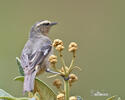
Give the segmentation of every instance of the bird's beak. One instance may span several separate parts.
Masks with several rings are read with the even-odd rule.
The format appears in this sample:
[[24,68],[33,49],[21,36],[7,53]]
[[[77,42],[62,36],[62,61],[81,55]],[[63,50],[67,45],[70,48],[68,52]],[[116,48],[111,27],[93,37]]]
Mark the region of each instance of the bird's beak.
[[57,22],[51,22],[50,26],[51,25],[52,26],[57,24]]

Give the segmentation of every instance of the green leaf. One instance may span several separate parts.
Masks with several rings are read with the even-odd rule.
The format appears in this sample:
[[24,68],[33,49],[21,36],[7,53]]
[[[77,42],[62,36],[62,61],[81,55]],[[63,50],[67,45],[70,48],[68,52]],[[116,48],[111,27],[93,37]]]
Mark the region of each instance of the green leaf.
[[[37,90],[36,90],[39,94],[41,98],[40,100],[42,99],[43,100],[56,100],[56,93],[44,82],[37,78],[35,78],[36,86],[37,86]],[[13,80],[22,81],[23,83],[24,79],[24,76],[19,76],[17,77]],[[35,89],[34,88],[34,90],[35,90]]]
[[4,97],[0,97],[0,100],[37,100],[35,97],[31,98],[22,97],[22,98],[10,97],[5,97],[7,96]]
[[15,98],[13,97],[9,97],[3,96],[1,97],[0,95],[0,100],[19,100]]
[[1,89],[0,90],[0,100],[15,100],[15,97],[14,97],[8,93]]
[[116,98],[116,94],[115,96],[110,97],[107,99],[105,100],[112,100]]
[[0,96],[2,96],[13,97],[13,96],[6,92],[2,89],[0,89]]
[[16,60],[19,70],[19,71],[22,76],[24,76],[24,73],[23,68],[22,68],[20,59],[17,57],[16,56]]
[[36,98],[35,97],[31,98],[22,97],[20,98],[13,97],[13,96],[1,89],[0,90],[0,100],[36,100]]

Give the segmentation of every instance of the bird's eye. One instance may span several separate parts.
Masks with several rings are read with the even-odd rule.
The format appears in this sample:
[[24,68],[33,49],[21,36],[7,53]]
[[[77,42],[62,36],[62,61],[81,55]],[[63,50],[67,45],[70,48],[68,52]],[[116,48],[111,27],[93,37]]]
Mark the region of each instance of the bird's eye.
[[46,26],[50,24],[51,23],[45,23],[42,25],[46,25]]

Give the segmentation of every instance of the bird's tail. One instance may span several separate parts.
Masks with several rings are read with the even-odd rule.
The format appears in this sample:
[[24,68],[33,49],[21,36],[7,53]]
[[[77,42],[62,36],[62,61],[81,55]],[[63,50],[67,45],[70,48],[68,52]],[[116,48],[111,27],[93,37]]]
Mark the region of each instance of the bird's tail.
[[26,92],[32,92],[34,89],[34,82],[36,74],[36,71],[34,71],[34,72],[30,74],[26,74],[24,78],[24,88],[23,92],[25,93]]

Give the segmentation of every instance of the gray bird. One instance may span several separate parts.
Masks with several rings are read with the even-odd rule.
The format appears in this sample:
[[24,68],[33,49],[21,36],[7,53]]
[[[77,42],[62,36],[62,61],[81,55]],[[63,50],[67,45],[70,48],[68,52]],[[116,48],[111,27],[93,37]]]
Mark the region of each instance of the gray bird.
[[25,76],[24,77],[24,92],[29,92],[34,90],[34,80],[36,75],[41,74],[39,73],[46,71],[44,70],[49,71],[47,70],[49,66],[48,56],[49,57],[52,53],[52,43],[49,37],[48,38],[48,33],[51,27],[52,26],[57,24],[58,23],[47,21],[49,20],[43,20],[36,23],[36,24],[32,26],[30,33],[29,38],[24,47],[22,51],[21,58],[20,56],[21,62],[21,64],[24,71]]

